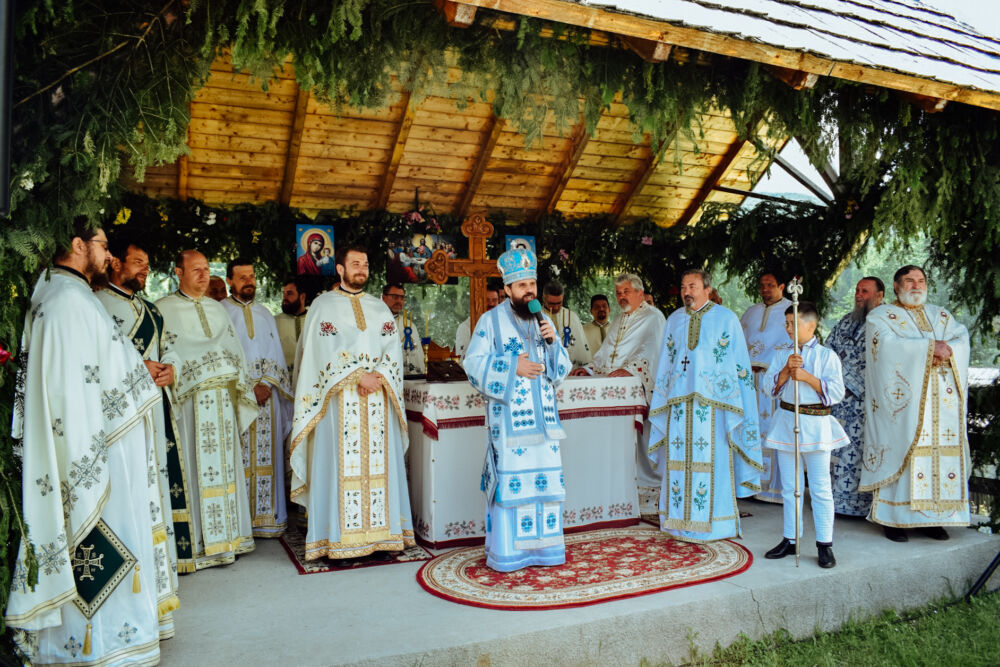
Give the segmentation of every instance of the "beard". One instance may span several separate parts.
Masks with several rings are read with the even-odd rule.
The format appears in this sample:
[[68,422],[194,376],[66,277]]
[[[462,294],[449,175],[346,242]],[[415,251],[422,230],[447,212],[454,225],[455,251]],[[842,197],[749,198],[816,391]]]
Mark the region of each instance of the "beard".
[[533,318],[534,316],[530,311],[528,307],[529,302],[534,299],[534,295],[525,294],[520,301],[512,298],[510,300],[511,309],[519,319],[527,320]]
[[357,272],[359,273],[345,274],[342,280],[342,286],[348,289],[356,291],[363,290],[367,282],[368,277],[367,274]]
[[694,301],[694,297],[690,295],[682,296],[682,300],[685,306],[689,308],[693,306]]
[[144,290],[144,281],[139,280],[138,276],[132,276],[122,280],[121,286],[133,292],[138,292]]
[[281,309],[284,314],[290,315],[294,315],[298,314],[299,308],[299,304],[295,302],[288,303],[286,302],[282,302]]
[[90,286],[94,289],[100,289],[106,287],[111,283],[110,266],[107,271],[97,271],[91,274],[89,277]]
[[915,290],[904,291],[898,294],[899,301],[906,306],[915,307],[924,305],[926,302],[927,292],[923,290]]
[[110,263],[105,259],[101,260],[97,260],[91,255],[90,255],[86,266],[82,272],[87,278],[93,286],[98,286],[98,282],[102,286],[107,285],[109,281],[108,273],[110,270]]
[[247,303],[253,300],[255,296],[256,292],[256,285],[246,285],[237,292],[237,296],[245,303]]
[[631,312],[633,309],[632,305],[625,299],[623,299],[617,302],[622,312],[627,313]]

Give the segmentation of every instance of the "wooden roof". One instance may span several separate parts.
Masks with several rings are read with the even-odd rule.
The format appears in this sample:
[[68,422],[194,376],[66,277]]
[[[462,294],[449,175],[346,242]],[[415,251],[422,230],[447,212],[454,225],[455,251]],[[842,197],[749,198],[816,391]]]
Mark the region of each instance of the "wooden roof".
[[[277,201],[311,212],[349,207],[405,212],[412,209],[418,187],[420,204],[431,204],[438,213],[504,212],[516,219],[530,219],[542,213],[558,211],[569,217],[609,213],[622,221],[647,216],[664,225],[694,221],[704,201],[741,201],[744,197],[711,189],[716,184],[744,191],[752,188],[747,169],[757,155],[753,146],[739,139],[732,121],[724,115],[703,115],[704,138],[695,146],[680,137],[668,148],[666,158],[657,162],[646,138],[635,144],[626,106],[615,102],[601,118],[592,137],[579,125],[560,135],[553,121],[546,124],[541,143],[526,149],[524,136],[492,115],[491,104],[432,95],[418,102],[401,90],[391,106],[375,110],[343,108],[338,114],[299,89],[289,63],[265,92],[245,74],[236,74],[226,59],[218,59],[212,66],[210,78],[191,104],[191,123],[187,134],[190,154],[173,165],[148,168],[144,183],[129,182],[130,188],[150,195],[200,199],[210,204]],[[673,160],[673,150],[682,150],[682,171]]]

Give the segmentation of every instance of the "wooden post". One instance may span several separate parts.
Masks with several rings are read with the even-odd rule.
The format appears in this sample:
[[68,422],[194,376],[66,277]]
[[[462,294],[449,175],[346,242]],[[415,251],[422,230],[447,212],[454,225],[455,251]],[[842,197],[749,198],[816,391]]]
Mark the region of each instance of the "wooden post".
[[501,277],[495,260],[486,256],[486,240],[492,236],[494,230],[492,225],[480,214],[468,217],[462,224],[461,231],[469,240],[469,259],[450,259],[444,250],[436,250],[424,266],[428,278],[434,283],[443,284],[451,277],[467,276],[470,280],[470,326],[474,327],[479,318],[486,310],[486,297],[487,277]]

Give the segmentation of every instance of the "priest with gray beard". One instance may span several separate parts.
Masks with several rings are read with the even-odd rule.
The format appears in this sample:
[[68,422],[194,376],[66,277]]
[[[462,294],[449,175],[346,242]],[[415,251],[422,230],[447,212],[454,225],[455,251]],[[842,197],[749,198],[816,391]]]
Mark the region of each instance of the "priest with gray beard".
[[864,439],[865,330],[868,312],[881,305],[884,295],[884,283],[878,277],[866,276],[857,283],[854,298],[855,307],[833,327],[826,341],[827,345],[837,353],[841,360],[846,392],[845,398],[832,407],[832,414],[840,422],[850,439],[850,443],[835,452],[831,461],[831,476],[835,513],[852,516],[866,516],[871,505],[872,494],[858,491],[861,473],[861,461]]

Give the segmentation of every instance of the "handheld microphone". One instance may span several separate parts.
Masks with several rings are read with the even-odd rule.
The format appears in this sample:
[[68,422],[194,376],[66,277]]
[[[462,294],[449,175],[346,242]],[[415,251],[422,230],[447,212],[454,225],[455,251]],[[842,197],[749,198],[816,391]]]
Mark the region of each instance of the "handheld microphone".
[[[540,326],[545,321],[541,311],[542,309],[540,303],[537,299],[532,299],[528,304],[528,309],[530,313],[532,313]],[[544,339],[547,344],[551,344],[555,341],[553,337],[545,337]]]

